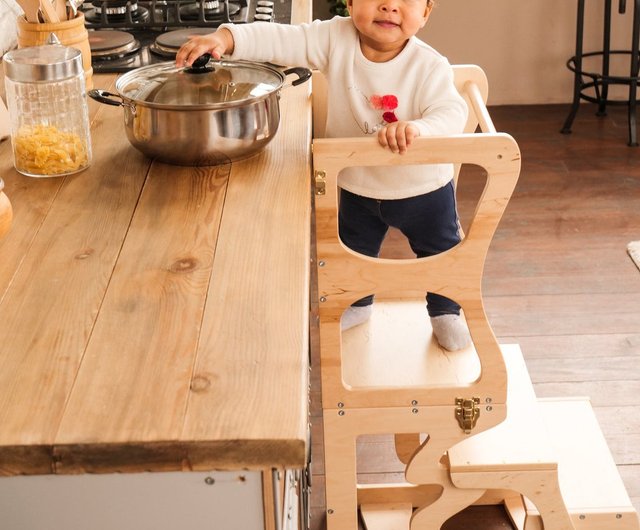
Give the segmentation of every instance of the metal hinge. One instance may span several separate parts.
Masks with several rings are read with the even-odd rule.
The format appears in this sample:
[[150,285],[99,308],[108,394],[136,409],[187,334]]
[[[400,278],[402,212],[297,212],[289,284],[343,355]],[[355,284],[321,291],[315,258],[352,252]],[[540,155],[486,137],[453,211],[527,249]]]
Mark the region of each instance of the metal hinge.
[[480,409],[478,406],[481,400],[477,397],[472,397],[471,399],[459,398],[455,398],[455,415],[461,428],[463,429],[465,433],[469,433],[475,426],[480,413]]
[[326,191],[326,172],[321,170],[316,170],[314,174],[315,180],[315,191],[316,195],[325,195]]

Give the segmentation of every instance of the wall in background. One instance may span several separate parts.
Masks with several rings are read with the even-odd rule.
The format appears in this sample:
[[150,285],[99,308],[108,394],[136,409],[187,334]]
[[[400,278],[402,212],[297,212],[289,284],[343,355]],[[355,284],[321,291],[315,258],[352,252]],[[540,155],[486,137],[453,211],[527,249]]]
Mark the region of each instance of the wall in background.
[[[575,54],[576,0],[436,0],[436,6],[426,27],[418,35],[447,57],[452,64],[472,63],[480,65],[488,75],[490,88],[489,103],[495,105],[512,104],[565,103],[572,101],[573,75],[565,66],[567,59]],[[604,0],[588,0],[585,24],[585,51],[594,51],[601,48]],[[614,10],[612,26],[613,48],[629,49],[631,38],[632,3],[627,1],[627,12],[623,16],[617,13],[618,2],[614,0]],[[314,0],[314,18],[326,18],[326,0]],[[614,64],[615,73],[629,75],[629,61],[626,56]],[[622,88],[613,95],[625,97]],[[588,66],[595,67],[595,60]]]

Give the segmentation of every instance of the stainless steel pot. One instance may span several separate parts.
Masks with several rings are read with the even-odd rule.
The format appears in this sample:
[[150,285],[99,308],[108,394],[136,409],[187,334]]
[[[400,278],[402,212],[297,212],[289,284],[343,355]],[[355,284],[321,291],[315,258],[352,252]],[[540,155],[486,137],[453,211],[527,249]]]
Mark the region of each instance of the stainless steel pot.
[[89,96],[102,103],[123,107],[126,133],[132,145],[147,156],[176,165],[215,165],[245,158],[257,153],[269,143],[276,133],[280,122],[279,97],[287,76],[293,73],[299,77],[290,84],[297,85],[308,80],[312,73],[307,68],[292,68],[282,71],[266,64],[244,61],[210,61],[210,56],[203,56],[191,68],[178,68],[171,62],[156,64],[130,71],[116,81],[117,95],[100,89],[88,91]]

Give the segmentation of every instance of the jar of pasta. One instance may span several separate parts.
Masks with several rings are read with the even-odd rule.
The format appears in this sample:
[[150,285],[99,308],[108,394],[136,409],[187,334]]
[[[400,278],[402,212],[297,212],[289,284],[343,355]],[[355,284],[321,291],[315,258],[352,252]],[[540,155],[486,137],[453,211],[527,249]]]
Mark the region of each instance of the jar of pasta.
[[3,58],[7,102],[10,119],[12,144],[15,168],[22,174],[35,177],[63,176],[78,172],[88,167],[91,161],[91,144],[84,73],[81,52],[77,49],[54,44],[17,49],[6,53]]

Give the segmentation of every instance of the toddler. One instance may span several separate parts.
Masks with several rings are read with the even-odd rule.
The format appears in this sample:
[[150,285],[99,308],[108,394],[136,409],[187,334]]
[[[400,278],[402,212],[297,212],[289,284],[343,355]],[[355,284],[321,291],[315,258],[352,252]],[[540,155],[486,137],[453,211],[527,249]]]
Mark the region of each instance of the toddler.
[[[189,66],[203,53],[210,53],[217,59],[224,55],[231,59],[241,59],[307,67],[323,71],[328,81],[327,137],[350,137],[376,135],[380,145],[400,155],[406,152],[415,137],[462,133],[467,117],[467,106],[454,87],[452,70],[447,60],[415,36],[426,23],[433,7],[433,0],[348,0],[349,17],[336,17],[331,20],[298,25],[289,25],[259,22],[242,25],[223,25],[213,33],[192,38],[180,48],[176,58],[176,66]],[[340,175],[339,236],[346,246],[367,256],[377,257],[389,226],[397,227],[406,237],[417,257],[429,256],[448,250],[460,241],[451,164],[414,166],[347,168]],[[435,337],[441,346],[451,351],[466,347],[470,342],[469,331],[460,316],[460,305],[436,293],[427,293],[427,307]],[[371,316],[372,295],[354,303],[342,316],[341,325],[344,330],[363,323]]]

